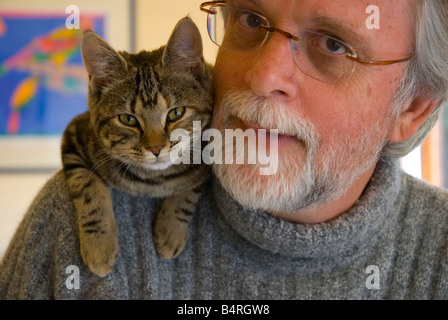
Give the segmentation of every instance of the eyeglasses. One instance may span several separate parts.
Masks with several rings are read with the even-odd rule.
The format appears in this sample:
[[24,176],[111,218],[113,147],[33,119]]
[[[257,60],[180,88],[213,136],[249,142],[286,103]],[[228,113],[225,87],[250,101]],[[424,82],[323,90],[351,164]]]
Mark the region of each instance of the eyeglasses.
[[357,63],[372,66],[384,66],[404,62],[410,60],[411,56],[403,59],[383,61],[364,61],[359,58],[356,49],[349,44],[335,37],[317,31],[304,30],[297,36],[285,31],[270,26],[269,21],[263,16],[248,10],[230,5],[222,1],[202,2],[200,9],[208,14],[207,24],[209,37],[215,44],[222,48],[236,52],[249,53],[259,49],[265,44],[273,32],[277,32],[290,39],[291,52],[296,65],[303,73],[312,78],[330,84],[337,84],[347,80],[352,76]]

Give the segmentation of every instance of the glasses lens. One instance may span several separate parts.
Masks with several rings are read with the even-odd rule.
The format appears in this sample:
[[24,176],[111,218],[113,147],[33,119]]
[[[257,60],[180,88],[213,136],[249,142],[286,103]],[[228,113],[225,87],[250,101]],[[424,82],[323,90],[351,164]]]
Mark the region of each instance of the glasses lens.
[[[332,84],[336,84],[348,80],[354,72],[356,63],[352,60],[348,59],[347,55],[356,56],[354,49],[349,45],[342,41],[334,37],[317,32],[309,31],[303,31],[298,41],[291,39],[291,48],[295,62],[299,69],[304,73],[310,77],[320,81]],[[271,30],[281,31],[274,29],[269,29],[269,22],[262,16],[247,10],[223,4],[212,5],[208,17],[208,32],[211,39],[214,43],[223,48],[236,52],[247,53],[260,48],[268,37],[269,32],[274,32]]]
[[234,51],[241,52],[247,52],[260,47],[266,38],[268,32],[261,27],[269,27],[266,19],[261,16],[246,10],[226,5],[217,5],[210,8],[213,13],[208,13],[208,30],[211,40],[220,47]]
[[327,35],[310,31],[304,31],[301,36],[299,41],[291,40],[291,44],[295,62],[301,71],[313,78],[328,83],[334,84],[348,80],[351,76],[355,67],[355,62],[345,57],[348,55],[353,55],[354,53],[350,46],[342,41]]

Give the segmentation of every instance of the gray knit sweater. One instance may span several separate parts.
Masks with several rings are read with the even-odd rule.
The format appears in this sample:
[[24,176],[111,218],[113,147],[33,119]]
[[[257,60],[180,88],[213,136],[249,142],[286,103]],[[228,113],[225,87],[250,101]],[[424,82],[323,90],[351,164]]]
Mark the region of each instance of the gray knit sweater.
[[405,174],[399,169],[398,161],[383,159],[379,163],[373,176],[362,196],[352,209],[330,222],[314,225],[291,224],[265,213],[244,210],[227,195],[214,180],[207,185],[190,227],[190,237],[186,247],[179,257],[167,261],[157,258],[152,240],[151,225],[157,200],[145,197],[131,196],[113,189],[113,198],[119,231],[120,250],[116,264],[111,274],[103,278],[91,274],[81,260],[73,206],[70,202],[64,177],[60,171],[51,179],[36,198],[20,225],[0,267],[0,299],[243,299],[448,299],[448,193],[425,184]]

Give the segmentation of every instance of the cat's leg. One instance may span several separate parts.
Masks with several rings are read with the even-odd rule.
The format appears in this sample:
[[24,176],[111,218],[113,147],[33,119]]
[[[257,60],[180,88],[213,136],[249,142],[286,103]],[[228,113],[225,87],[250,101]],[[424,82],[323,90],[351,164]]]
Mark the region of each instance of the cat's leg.
[[103,180],[86,168],[78,168],[66,174],[68,183],[77,213],[80,237],[80,245],[82,258],[91,271],[97,275],[102,277],[108,274],[112,269],[116,259],[119,247],[118,242],[118,231],[114,215],[110,191],[108,187]]
[[200,196],[200,192],[197,190],[190,190],[178,195],[168,197],[163,199],[160,206],[155,219],[153,231],[153,237],[156,249],[159,256],[164,259],[174,258],[183,250],[188,238],[189,223],[198,203]]

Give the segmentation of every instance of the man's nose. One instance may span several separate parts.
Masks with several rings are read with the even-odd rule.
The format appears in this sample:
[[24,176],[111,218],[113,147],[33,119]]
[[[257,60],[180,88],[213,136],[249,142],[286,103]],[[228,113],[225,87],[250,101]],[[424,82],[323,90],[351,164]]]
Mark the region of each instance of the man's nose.
[[274,32],[267,41],[254,55],[253,64],[245,75],[245,79],[246,83],[255,94],[268,98],[275,98],[280,99],[285,102],[293,100],[297,97],[298,83],[298,78],[299,74],[292,55],[290,40],[285,37],[281,34]]

